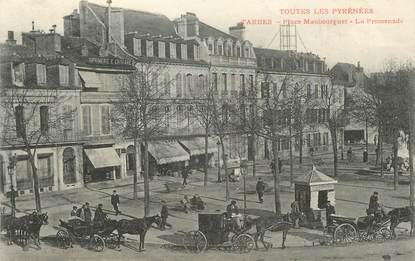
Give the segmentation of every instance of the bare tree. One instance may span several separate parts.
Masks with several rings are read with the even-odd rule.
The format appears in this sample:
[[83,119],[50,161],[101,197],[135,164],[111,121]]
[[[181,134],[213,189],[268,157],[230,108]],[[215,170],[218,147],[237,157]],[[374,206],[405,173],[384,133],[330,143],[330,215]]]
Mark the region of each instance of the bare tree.
[[21,87],[14,87],[12,88],[2,88],[1,93],[1,100],[0,102],[2,110],[1,116],[3,125],[2,130],[2,145],[10,146],[20,149],[26,153],[27,155],[31,170],[36,210],[41,212],[41,200],[39,190],[39,181],[38,170],[35,159],[38,150],[41,145],[48,144],[62,140],[63,135],[61,126],[64,120],[73,120],[75,109],[63,111],[59,106],[64,100],[64,91],[59,91],[56,89],[47,88],[37,89],[32,89]]
[[[166,65],[154,62],[140,62],[136,64],[136,70],[129,77],[128,81],[123,81],[120,85],[120,90],[118,99],[113,101],[114,107],[111,114],[112,121],[120,132],[123,137],[134,141],[135,153],[136,157],[135,164],[136,165],[133,180],[134,199],[137,199],[137,185],[139,165],[139,155],[142,154],[143,163],[144,195],[144,204],[145,216],[149,215],[150,207],[149,163],[148,148],[149,140],[161,135],[166,131],[165,125],[166,119],[170,117],[171,112],[162,109],[163,105],[168,104],[170,100],[170,90],[171,80],[163,78],[167,69]],[[141,154],[141,145],[145,148]]]

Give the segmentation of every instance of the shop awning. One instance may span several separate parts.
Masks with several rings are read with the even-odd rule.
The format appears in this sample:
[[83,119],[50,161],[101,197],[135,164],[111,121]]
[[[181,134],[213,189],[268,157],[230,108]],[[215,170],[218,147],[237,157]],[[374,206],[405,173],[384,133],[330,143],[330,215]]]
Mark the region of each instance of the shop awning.
[[84,83],[84,87],[89,88],[98,88],[102,87],[102,84],[96,72],[84,71],[79,71],[79,74],[82,79],[82,80]]
[[[189,151],[190,156],[201,155],[205,154],[205,139],[203,138],[197,137],[199,138],[194,138],[187,140],[181,140],[179,141],[181,145],[185,147],[185,149]],[[217,147],[216,143],[217,142],[210,138],[208,140],[208,153],[213,153],[217,151]]]
[[150,154],[154,157],[158,165],[169,163],[190,160],[190,157],[188,153],[184,150],[178,142],[174,141],[153,141],[155,142],[150,142],[148,148]]
[[85,153],[92,164],[93,164],[94,168],[103,168],[108,167],[119,166],[121,162],[119,157],[114,148],[110,147],[108,148],[100,148],[88,149],[84,149]]

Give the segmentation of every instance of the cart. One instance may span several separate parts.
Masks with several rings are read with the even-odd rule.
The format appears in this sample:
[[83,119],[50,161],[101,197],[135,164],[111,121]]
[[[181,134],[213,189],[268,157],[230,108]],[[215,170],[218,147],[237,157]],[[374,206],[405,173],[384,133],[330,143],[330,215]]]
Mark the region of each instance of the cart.
[[378,219],[376,217],[374,221],[373,220],[371,232],[369,232],[370,216],[359,217],[355,218],[350,217],[346,217],[338,215],[330,215],[333,219],[333,224],[328,227],[328,232],[332,233],[333,243],[339,245],[349,244],[355,241],[370,241],[374,240],[378,242],[382,242],[386,240],[391,239],[390,220],[389,216],[384,216]]
[[77,242],[81,244],[86,244],[93,249],[98,252],[104,251],[105,246],[111,249],[116,249],[118,241],[118,236],[111,231],[105,228],[105,224],[103,229],[98,229],[89,223],[79,219],[70,219],[72,220],[64,221],[60,220],[59,229],[56,235],[56,239],[59,247],[63,248],[67,248],[72,247],[73,243]]
[[189,252],[199,253],[204,251],[208,248],[224,249],[246,253],[251,251],[255,245],[254,236],[247,232],[250,228],[247,224],[247,222],[242,221],[242,229],[236,229],[233,220],[227,217],[226,213],[203,214],[199,213],[198,216],[198,222],[199,230],[184,233],[183,245]]

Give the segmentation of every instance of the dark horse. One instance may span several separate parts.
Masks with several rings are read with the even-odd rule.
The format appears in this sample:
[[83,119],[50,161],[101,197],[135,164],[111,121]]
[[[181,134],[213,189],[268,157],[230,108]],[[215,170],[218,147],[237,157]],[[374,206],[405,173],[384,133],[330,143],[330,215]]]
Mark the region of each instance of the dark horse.
[[47,225],[48,223],[48,217],[47,213],[42,213],[38,214],[36,213],[32,213],[27,220],[27,224],[25,234],[26,232],[26,238],[33,238],[36,245],[40,247],[40,230],[42,226],[43,225]]
[[9,243],[11,245],[17,233],[18,241],[25,245],[26,245],[29,238],[33,238],[35,241],[35,243],[38,247],[40,244],[40,240],[39,235],[41,226],[48,223],[48,217],[47,213],[39,214],[37,212],[33,212],[33,213],[17,218],[10,215],[7,215],[3,221],[2,219],[2,229],[6,228],[9,238]]
[[390,229],[394,238],[396,238],[395,228],[401,223],[406,222],[410,222],[411,227],[410,230],[410,236],[412,236],[414,231],[415,223],[415,207],[408,206],[406,207],[396,208],[390,211],[387,215],[391,218],[391,222]]
[[120,247],[120,239],[123,235],[127,233],[128,234],[139,235],[140,237],[139,246],[139,250],[140,252],[145,250],[144,248],[144,244],[146,232],[150,229],[153,223],[156,223],[158,227],[160,224],[161,219],[159,215],[157,213],[157,215],[140,219],[134,219],[130,220],[122,219],[118,221],[118,225],[117,229],[118,233],[118,247]]
[[258,239],[261,241],[265,249],[272,247],[272,244],[264,241],[265,232],[269,230],[273,232],[282,231],[282,247],[284,250],[285,246],[286,236],[289,230],[292,226],[292,224],[289,220],[289,215],[284,215],[280,216],[272,216],[260,217],[255,219],[251,219],[247,220],[248,226],[256,225],[256,233],[254,238],[255,242],[256,249],[258,249]]

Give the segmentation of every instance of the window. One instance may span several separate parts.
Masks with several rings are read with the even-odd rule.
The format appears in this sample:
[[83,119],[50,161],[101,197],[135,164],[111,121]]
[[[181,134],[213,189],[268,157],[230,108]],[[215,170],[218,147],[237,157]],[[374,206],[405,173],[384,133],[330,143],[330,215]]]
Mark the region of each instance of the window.
[[33,189],[32,169],[28,160],[28,156],[18,156],[17,158],[16,165],[15,169],[17,190],[22,190]]
[[177,58],[176,49],[176,44],[171,42],[170,44],[169,42],[170,50],[170,57],[171,59],[175,59]]
[[36,72],[37,84],[42,85],[46,84],[46,65],[42,64],[36,64]]
[[226,73],[223,73],[222,76],[222,88],[223,92],[227,93],[228,88],[227,87],[227,77]]
[[183,128],[185,121],[185,117],[184,110],[182,105],[178,105],[177,108],[177,127],[179,128]]
[[69,84],[69,67],[65,65],[59,65],[59,81],[61,86],[68,86]]
[[212,53],[213,49],[213,47],[212,43],[209,43],[208,46],[209,53]]
[[193,78],[192,74],[187,74],[186,76],[185,83],[185,87],[184,96],[186,96],[186,97],[192,93],[193,89]]
[[218,46],[218,55],[223,55],[223,46],[224,45],[220,44]]
[[164,76],[164,85],[163,83],[164,87],[164,95],[168,97],[170,97],[171,92],[170,85],[170,77],[169,73],[165,73]]
[[218,90],[218,77],[217,73],[213,73],[212,75],[213,87],[215,92],[219,91]]
[[165,47],[166,47],[164,42],[160,42],[162,41],[158,42],[158,57],[163,58],[167,57],[165,56],[166,52]]
[[42,135],[44,135],[48,133],[49,127],[49,107],[47,106],[41,106],[40,109],[40,128]]
[[187,59],[192,60],[196,59],[195,58],[194,56],[195,52],[194,47],[195,47],[194,45],[189,43],[189,44],[186,45],[187,50],[186,48]]
[[170,123],[170,113],[171,109],[170,106],[165,106],[165,115],[164,113],[165,121],[165,126],[168,130]]
[[227,56],[232,56],[232,46],[233,45],[229,44],[227,46],[227,54],[226,52]]
[[135,161],[136,163],[135,154],[135,147],[132,145],[131,145],[127,147],[126,154],[126,167],[127,175],[132,176],[134,173],[136,169],[136,166]]
[[17,137],[23,137],[25,133],[24,113],[24,107],[20,105],[15,107],[15,113],[16,129],[16,133]]
[[194,60],[199,60],[200,58],[199,46],[198,45],[194,45]]
[[176,97],[182,97],[182,77],[180,73],[179,72],[176,76]]
[[24,83],[25,66],[24,63],[15,63],[17,64],[13,64],[13,71],[12,76],[13,84],[17,86],[22,87]]
[[241,74],[240,77],[239,81],[240,85],[240,90],[241,90],[243,95],[247,94],[246,93],[245,86],[245,75]]
[[141,50],[141,40],[136,38],[133,38],[133,54],[136,56],[140,56],[142,55]]
[[51,158],[52,154],[40,154],[39,156],[38,154],[37,167],[37,172],[39,184],[39,187],[46,187],[53,186],[54,182],[53,175],[52,161]]
[[307,134],[307,147],[311,147],[311,134]]
[[185,44],[181,44],[181,59],[187,60],[188,59],[187,52],[187,45]]
[[310,99],[312,95],[311,90],[311,85],[309,84],[307,84],[307,98]]
[[198,77],[197,86],[197,90],[198,92],[202,92],[204,89],[205,82],[205,78],[204,75],[200,74]]
[[325,96],[324,91],[325,91],[324,89],[324,85],[321,85],[320,90],[321,94],[320,92],[321,98],[322,100]]
[[315,99],[319,98],[319,88],[317,84],[316,83],[314,90],[314,98],[317,98]]
[[101,134],[104,135],[109,135],[110,133],[110,109],[109,105],[102,105],[101,107],[100,105],[101,113]]
[[71,184],[76,182],[75,162],[75,154],[73,148],[65,148],[63,152],[63,180],[64,184]]
[[244,57],[249,58],[250,56],[250,51],[249,47],[245,47],[244,51],[245,49],[244,53]]
[[269,86],[269,82],[262,82],[261,85],[261,98],[268,98],[270,97]]
[[242,57],[241,52],[241,48],[239,45],[236,49],[236,56],[238,57]]
[[231,92],[235,92],[236,90],[236,78],[235,74],[231,74]]
[[65,141],[69,140],[73,138],[73,117],[72,106],[70,105],[64,105],[62,111],[63,109],[63,131],[64,139]]
[[253,75],[249,75],[249,80],[250,90],[252,94],[250,95],[256,96],[256,94],[254,92],[254,77]]
[[92,134],[92,130],[91,115],[91,107],[88,105],[82,107],[82,124],[84,135],[88,135],[87,136]]
[[153,51],[154,51],[153,45],[153,41],[151,41],[147,40],[146,43],[146,51],[147,57],[153,57],[154,55]]

